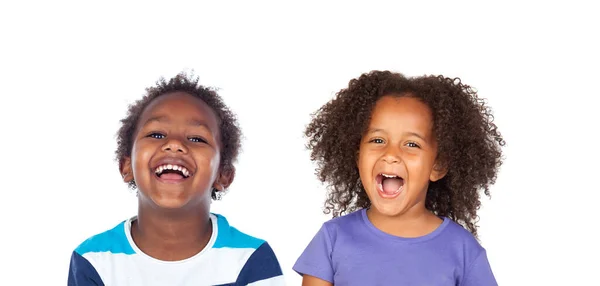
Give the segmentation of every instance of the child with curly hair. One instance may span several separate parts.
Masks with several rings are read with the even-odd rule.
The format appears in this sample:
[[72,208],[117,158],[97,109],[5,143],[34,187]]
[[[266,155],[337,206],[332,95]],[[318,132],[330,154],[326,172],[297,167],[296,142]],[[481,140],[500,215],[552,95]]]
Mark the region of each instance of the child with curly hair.
[[325,213],[333,213],[334,218],[324,223],[292,268],[303,277],[303,285],[443,285],[480,286],[497,285],[484,248],[477,241],[477,211],[480,206],[480,189],[489,197],[489,186],[493,184],[502,161],[501,148],[505,143],[493,122],[492,112],[473,90],[459,80],[438,76],[409,77],[387,71],[372,71],[350,81],[349,86],[337,93],[336,97],[318,110],[305,131],[312,160],[317,162],[319,180],[328,183],[329,190]]
[[155,86],[148,88],[145,96],[131,105],[118,133],[118,147],[116,153],[123,180],[138,191],[138,214],[121,222],[113,228],[88,239],[76,248],[71,257],[68,285],[285,285],[278,260],[267,242],[244,233],[231,226],[224,216],[210,212],[211,201],[220,198],[232,182],[235,174],[234,164],[239,153],[241,132],[234,115],[214,90],[198,84],[198,79],[182,73],[168,80],[160,79]]

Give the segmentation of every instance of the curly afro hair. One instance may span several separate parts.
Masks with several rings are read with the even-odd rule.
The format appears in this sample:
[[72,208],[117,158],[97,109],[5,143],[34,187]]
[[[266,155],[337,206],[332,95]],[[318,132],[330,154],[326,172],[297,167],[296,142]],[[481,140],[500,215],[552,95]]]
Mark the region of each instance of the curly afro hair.
[[[131,156],[132,149],[139,119],[142,113],[149,104],[151,102],[159,96],[175,92],[183,92],[200,99],[213,109],[219,121],[221,152],[221,159],[220,166],[223,171],[233,171],[241,145],[241,132],[236,118],[232,111],[227,107],[221,98],[214,89],[199,85],[199,78],[182,72],[167,81],[163,77],[157,81],[155,86],[147,88],[144,97],[129,106],[127,116],[121,120],[121,126],[118,132],[117,139],[118,146],[116,152],[116,157],[121,167],[124,162],[125,158]],[[218,190],[213,189],[211,195],[212,199],[216,200],[221,197],[217,195]],[[132,188],[136,188],[135,181],[131,181],[128,185]]]
[[438,159],[448,170],[446,176],[440,180],[429,184],[425,205],[427,209],[437,215],[448,217],[462,225],[475,236],[477,236],[477,211],[481,205],[479,190],[483,189],[486,196],[490,197],[489,186],[495,183],[498,169],[502,163],[501,148],[505,143],[493,121],[492,111],[470,86],[464,84],[457,78],[453,79],[440,76],[427,76],[408,78],[401,74],[388,71],[372,71],[350,81],[348,87],[339,91],[334,98],[313,114],[312,120],[305,130],[305,135],[308,139],[307,147],[311,152],[311,160],[317,163],[317,177],[329,187],[324,213],[328,214],[333,212],[333,218],[371,205],[360,180],[358,167],[356,163],[361,139],[369,124],[372,111],[377,100],[386,95],[415,97],[428,105],[432,112],[434,121],[434,135],[438,143]]

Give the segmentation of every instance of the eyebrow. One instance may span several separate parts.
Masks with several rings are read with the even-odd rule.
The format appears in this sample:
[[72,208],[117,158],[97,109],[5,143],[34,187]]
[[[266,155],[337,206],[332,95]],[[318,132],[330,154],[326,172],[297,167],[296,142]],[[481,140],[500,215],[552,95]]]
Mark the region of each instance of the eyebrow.
[[[156,116],[148,119],[143,125],[146,125],[152,122],[170,122],[170,120],[168,117],[164,116]],[[207,124],[202,121],[197,120],[193,119],[191,119],[186,122],[190,125],[199,126],[200,126],[204,127],[210,130],[210,129]]]
[[[428,141],[421,135],[415,132],[405,132],[405,134],[412,136],[413,136],[417,137],[426,142]],[[377,128],[372,128],[374,129],[369,129],[367,133],[372,133],[379,132],[388,133],[385,130]]]

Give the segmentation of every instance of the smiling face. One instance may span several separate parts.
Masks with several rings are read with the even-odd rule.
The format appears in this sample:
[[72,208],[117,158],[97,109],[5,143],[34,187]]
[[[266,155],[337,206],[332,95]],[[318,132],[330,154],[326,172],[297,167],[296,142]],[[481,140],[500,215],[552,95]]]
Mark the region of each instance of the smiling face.
[[395,217],[411,212],[425,212],[425,199],[429,182],[439,180],[445,175],[444,171],[436,167],[437,146],[433,132],[433,120],[431,112],[427,105],[415,98],[408,96],[385,96],[378,100],[372,112],[372,116],[367,130],[361,140],[359,154],[357,163],[361,180],[371,203],[371,211],[379,215]]
[[233,178],[233,174],[220,174],[220,137],[218,120],[213,110],[201,100],[181,91],[163,95],[152,101],[144,110],[139,119],[134,139],[131,158],[125,158],[122,168],[122,173],[126,182],[134,180],[139,190],[139,199],[141,204],[170,209],[193,208],[210,204],[212,187],[221,190],[229,185]]

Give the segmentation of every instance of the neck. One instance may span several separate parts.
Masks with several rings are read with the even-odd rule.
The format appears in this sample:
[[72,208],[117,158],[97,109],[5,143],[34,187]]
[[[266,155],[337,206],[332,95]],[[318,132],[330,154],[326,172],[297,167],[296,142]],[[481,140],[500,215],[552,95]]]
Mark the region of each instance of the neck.
[[414,238],[426,235],[434,231],[442,222],[442,220],[425,208],[424,204],[422,205],[418,204],[406,212],[395,216],[388,216],[380,213],[371,207],[367,212],[368,217],[372,224],[383,232],[396,236],[408,238]]
[[171,261],[181,260],[191,257],[201,251],[208,243],[213,232],[208,208],[193,212],[183,212],[179,210],[167,210],[159,208],[148,208],[140,204],[138,211],[138,217],[132,224],[131,231],[132,237],[137,246],[146,254],[160,260]]

